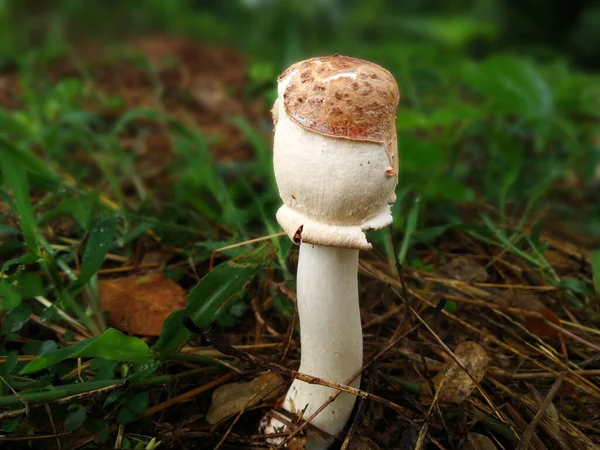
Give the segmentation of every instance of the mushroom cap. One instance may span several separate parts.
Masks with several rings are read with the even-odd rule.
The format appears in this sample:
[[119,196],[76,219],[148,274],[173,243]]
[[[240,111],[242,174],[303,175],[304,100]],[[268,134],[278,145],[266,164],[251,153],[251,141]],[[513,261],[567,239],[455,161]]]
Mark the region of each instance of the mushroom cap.
[[397,183],[398,165],[395,117],[399,96],[397,84],[389,72],[373,63],[344,56],[328,56],[320,58],[313,58],[293,65],[278,78],[278,90],[279,96],[273,108],[273,117],[275,125],[274,150],[274,169],[280,195],[284,204],[277,213],[278,222],[295,243],[302,242],[328,246],[363,249],[371,248],[364,231],[381,228],[392,222],[389,205],[395,200],[395,188]]
[[369,141],[384,144],[389,154],[394,156],[392,166],[397,171],[396,138],[395,122],[397,106],[400,98],[398,86],[390,72],[378,65],[361,59],[338,55],[313,58],[294,64],[279,76],[278,82],[284,85],[282,96],[284,110],[289,117],[300,126],[311,131],[328,136],[360,141]]

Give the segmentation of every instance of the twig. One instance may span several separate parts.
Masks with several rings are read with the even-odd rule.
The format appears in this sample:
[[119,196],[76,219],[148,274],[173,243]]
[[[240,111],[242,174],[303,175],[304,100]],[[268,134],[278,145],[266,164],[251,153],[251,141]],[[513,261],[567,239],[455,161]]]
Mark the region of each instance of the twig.
[[55,436],[56,436],[57,446],[59,450],[63,449],[62,448],[61,442],[57,432],[50,407],[48,404],[44,404],[53,431]]
[[278,437],[289,438],[290,442],[297,432],[290,436],[290,430],[293,434],[297,429],[299,433],[304,428],[308,428],[309,432],[313,432],[322,438],[325,442],[333,442],[334,437],[328,433],[313,425],[308,420],[302,421],[301,425],[302,429],[298,430],[298,426],[297,423],[299,419],[297,414],[281,409],[277,410],[271,409],[266,413],[265,417],[271,417],[285,425],[287,431],[283,431],[279,433],[260,434],[260,439],[264,441],[265,437],[270,438],[274,438]]
[[213,269],[214,265],[214,257],[218,252],[235,248],[242,246],[247,245],[282,236],[283,236],[287,233],[283,232],[277,233],[241,242],[236,243],[231,245],[215,249],[211,253],[209,260],[209,271]]
[[292,343],[294,331],[295,329],[295,325],[298,321],[298,307],[294,308],[294,312],[287,331],[286,342],[285,350],[281,357],[282,362],[286,358]]
[[72,432],[65,432],[63,433],[47,435],[33,436],[26,435],[28,436],[0,436],[0,441],[21,441],[38,440],[51,439],[57,437],[61,437],[66,436],[72,434]]
[[59,337],[63,337],[68,332],[73,333],[71,338],[75,341],[81,341],[87,338],[81,335],[77,332],[73,332],[59,325],[45,322],[41,320],[39,316],[35,314],[31,314],[30,319],[31,320],[39,325],[55,332]]
[[[75,401],[79,401],[86,398],[104,394],[117,389],[123,386],[123,382],[118,384],[115,384],[105,387],[61,398],[44,403],[44,405],[52,404],[56,404],[56,405],[68,403]],[[23,409],[8,411],[0,414],[0,420],[20,416],[24,414],[28,415],[28,410],[24,408]],[[30,406],[34,408],[41,405],[34,404]]]
[[[485,374],[494,377],[525,380],[546,379],[556,379],[556,374],[547,371],[515,373],[508,372],[498,367],[489,366]],[[579,370],[574,372],[582,376],[600,376],[600,370],[596,369],[590,370]],[[429,365],[430,370],[440,370],[437,367]]]
[[[505,419],[489,397],[481,387],[479,383],[472,376],[464,365],[456,356],[436,333],[429,326],[412,306],[408,303],[407,294],[407,290],[404,278],[401,269],[403,269],[399,265],[398,276],[402,290],[402,295],[396,290],[391,282],[387,283],[394,293],[404,301],[407,307],[417,319],[428,331],[452,358],[474,383],[476,387],[489,405],[493,410],[495,414],[501,422],[510,426],[509,422]],[[436,312],[440,312],[443,310],[436,307]],[[441,304],[441,301],[438,306]]]
[[4,377],[0,376],[0,380],[12,391],[16,398],[18,398],[21,403],[25,406],[24,410],[26,415],[29,415],[30,407],[28,402],[6,381]]
[[[234,356],[268,370],[271,370],[284,376],[291,377],[310,384],[315,384],[350,393],[356,396],[370,399],[383,405],[390,408],[409,420],[411,415],[405,408],[377,395],[368,393],[359,389],[349,386],[333,382],[316,377],[304,374],[257,357],[253,355],[235,348],[229,344],[216,338],[210,330],[203,331],[196,326],[191,320],[188,315],[181,320],[187,328],[194,333],[202,335],[209,343],[222,353]],[[394,342],[394,345],[406,336],[403,335]],[[387,349],[391,348],[392,344],[385,348]],[[412,329],[407,333],[411,333]]]
[[515,450],[524,450],[529,447],[529,443],[533,436],[536,428],[540,421],[544,416],[551,403],[553,398],[565,379],[567,371],[563,371],[555,381],[549,391],[536,414],[524,433],[520,441]]
[[545,325],[549,326],[555,329],[564,335],[572,339],[577,341],[590,348],[597,352],[600,352],[600,346],[593,343],[580,337],[575,334],[552,322],[544,318]]
[[469,372],[465,366],[450,349],[429,326],[417,312],[409,305],[407,305],[408,307],[417,319],[428,331],[447,353],[451,356],[453,360],[469,377],[474,383],[477,389],[481,394],[492,409],[497,418],[504,424],[510,426],[509,422],[506,420],[480,385]]
[[[451,314],[446,311],[441,311],[445,317],[482,336],[502,348],[542,369],[542,370],[553,373],[557,376],[560,372],[555,370],[532,357],[507,344],[490,333],[482,331],[467,321],[454,314]],[[573,375],[573,378],[581,381],[581,384],[578,384],[568,376],[569,381],[575,386],[587,394],[592,395],[596,398],[600,398],[600,388],[582,377],[582,376],[572,369],[569,369],[569,375]],[[419,295],[413,292],[420,301],[433,307],[430,301]],[[566,367],[562,361],[558,360],[551,360],[562,369]],[[546,357],[548,356],[533,345],[532,349]]]
[[271,335],[277,338],[281,338],[281,334],[270,325],[263,317],[259,307],[259,301],[258,296],[253,296],[251,302],[251,306],[256,320],[259,325],[264,327]]
[[230,372],[210,382],[186,392],[180,395],[167,400],[148,409],[137,418],[146,417],[176,404],[185,403],[195,396],[211,389],[229,380],[236,372]]
[[[552,414],[545,414],[539,425],[544,429],[545,434],[556,444],[555,447],[564,450],[570,450],[574,449],[581,450],[598,450],[598,447],[583,430],[587,429],[579,422],[579,428],[571,421],[566,418],[558,409],[553,409]],[[524,395],[519,395],[493,378],[489,380],[500,392],[506,395],[520,404],[522,410],[530,412],[532,414],[539,409],[539,401],[536,401]],[[560,427],[557,430],[556,426]]]
[[[523,419],[518,411],[514,408],[510,402],[506,402],[503,406],[504,408],[511,417],[514,423],[519,427],[520,431],[525,432],[527,428],[527,422]],[[539,437],[533,433],[531,445],[537,450],[548,450]]]
[[[321,405],[311,416],[304,420],[300,426],[291,433],[277,446],[275,450],[279,450],[297,434],[305,428],[318,414],[341,394],[342,390],[337,390],[328,398],[326,402]],[[390,349],[394,346],[402,339],[415,331],[416,327],[414,327],[388,344],[379,352],[375,355],[356,373],[345,383],[348,384],[352,383],[362,372],[375,363]],[[404,417],[406,421],[414,425],[416,423],[409,417]],[[373,399],[374,401],[376,396],[370,393],[370,396],[364,397]]]
[[[428,383],[431,392],[436,392],[436,397],[439,395],[436,391],[434,383],[428,372],[427,365],[423,351],[422,346],[418,346],[420,359],[426,379]],[[438,402],[436,401],[432,402],[432,406],[435,404],[442,426],[448,437],[452,449],[455,449],[450,438],[451,435],[445,421]],[[421,430],[417,442],[418,443],[421,435],[425,436],[424,434],[427,430],[431,417],[432,416],[428,413],[425,425]],[[446,372],[443,376],[441,383],[444,384],[446,379],[447,374]],[[441,392],[441,384],[438,391]],[[440,313],[439,312],[436,307],[436,313]],[[430,409],[431,413],[434,410]],[[442,368],[446,366],[443,364]]]
[[427,412],[426,417],[424,423],[419,432],[417,440],[415,444],[414,450],[421,450],[428,430],[429,424],[438,403],[440,394],[441,394],[444,385],[450,372],[451,371],[446,371],[443,376],[433,398],[432,402]]
[[45,307],[52,307],[56,308],[58,315],[62,318],[74,328],[78,333],[87,338],[93,337],[89,330],[82,326],[79,322],[69,315],[66,312],[44,297],[42,296],[36,296],[35,299]]
[[[367,403],[364,398],[359,398],[357,407],[355,411],[353,420],[344,440],[340,450],[346,450],[350,443],[363,417],[364,412],[366,408]],[[366,392],[372,392],[374,388],[378,370],[380,363],[378,360],[376,363],[374,363],[370,378],[366,387]]]
[[[365,370],[370,366],[375,363],[388,351],[402,339],[415,331],[418,326],[417,325],[392,341],[375,355],[353,376],[348,380],[347,384],[349,384]],[[276,450],[280,448],[288,442],[314,419],[323,409],[340,395],[342,391],[340,390],[331,395],[324,404],[323,404],[295,430],[278,446]],[[414,425],[416,424],[411,418],[403,417],[406,421]],[[374,400],[374,396],[366,397]],[[436,441],[433,438],[432,441]]]
[[120,424],[118,428],[117,437],[116,437],[114,449],[119,450],[117,449],[121,449],[124,430],[125,425],[124,424]]
[[[243,414],[252,403],[255,398],[261,394],[262,394],[265,389],[268,385],[265,385],[250,398],[240,410],[217,445],[213,450],[218,450],[224,443],[233,428]],[[269,391],[266,395],[267,397],[274,392],[282,387],[282,382]]]

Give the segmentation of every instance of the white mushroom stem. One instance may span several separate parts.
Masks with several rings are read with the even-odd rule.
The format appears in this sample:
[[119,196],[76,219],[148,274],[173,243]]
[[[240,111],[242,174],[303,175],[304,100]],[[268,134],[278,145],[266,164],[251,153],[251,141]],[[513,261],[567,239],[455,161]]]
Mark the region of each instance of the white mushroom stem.
[[[301,332],[301,363],[299,372],[343,384],[360,371],[363,360],[362,333],[358,296],[358,250],[320,246],[303,243],[300,246],[300,253],[297,274],[297,303]],[[303,418],[309,417],[327,401],[337,390],[295,380],[287,393],[283,407],[290,412],[299,414],[304,411]],[[355,396],[344,392],[314,418],[310,423],[332,435],[337,435],[345,426],[351,414],[355,401]],[[325,449],[329,445],[317,436],[310,438],[306,448],[312,450]],[[360,375],[350,384],[357,388],[360,383]]]
[[[278,97],[272,110],[275,127],[274,142],[274,173],[283,204],[276,214],[278,222],[289,237],[296,243],[301,242],[297,282],[297,302],[301,332],[301,373],[344,384],[356,376],[350,384],[355,387],[359,386],[363,354],[357,278],[358,251],[372,249],[364,233],[390,225],[392,221],[389,205],[394,201],[398,170],[397,142],[395,124],[399,93],[397,83],[388,71],[370,62],[345,56],[334,55],[302,61],[291,66],[278,79]],[[356,398],[348,393],[295,380],[287,393],[283,406],[289,412],[301,415],[305,420],[322,407],[332,395],[339,394],[335,401],[325,408],[311,421],[312,425],[332,435],[338,435],[349,420]],[[260,425],[266,435],[285,431],[284,420],[268,415]],[[331,444],[309,432],[305,448],[312,450],[326,449]],[[283,439],[279,437],[267,438],[268,443],[279,444]]]

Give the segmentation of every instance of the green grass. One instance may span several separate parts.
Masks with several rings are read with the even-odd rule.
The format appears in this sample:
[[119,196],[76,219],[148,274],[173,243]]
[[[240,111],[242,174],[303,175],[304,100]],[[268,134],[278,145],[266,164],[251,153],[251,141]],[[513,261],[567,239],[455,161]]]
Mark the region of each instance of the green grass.
[[[24,11],[0,1],[0,22],[14,25],[0,28],[0,73],[15,73],[22,89],[19,108],[0,110],[0,218],[0,274],[1,356],[7,357],[0,369],[0,408],[22,408],[24,400],[32,405],[128,381],[151,384],[162,376],[155,374],[183,355],[177,352],[193,336],[179,324],[183,313],[205,328],[216,322],[229,331],[240,325],[251,298],[247,291],[269,289],[275,310],[287,325],[294,305],[266,284],[270,278],[293,283],[293,272],[287,267],[292,246],[287,238],[273,237],[264,243],[227,249],[219,253],[216,269],[207,270],[213,250],[280,232],[274,216],[279,203],[270,160],[268,109],[274,98],[274,79],[287,64],[315,53],[339,52],[374,60],[389,69],[398,79],[402,95],[397,122],[401,168],[391,236],[401,244],[395,250],[386,231],[371,234],[376,248],[387,260],[426,270],[417,250],[436,249],[437,240],[452,233],[467,236],[484,249],[494,248],[523,260],[546,284],[566,289],[569,307],[588,313],[591,327],[598,324],[596,303],[600,289],[600,261],[597,250],[591,258],[592,275],[562,278],[546,258],[545,222],[559,218],[565,231],[600,238],[600,202],[593,197],[600,165],[600,77],[577,68],[555,49],[520,54],[501,42],[501,25],[466,13],[439,16],[421,15],[415,21],[398,14],[383,15],[383,2],[374,2],[369,12],[358,5],[348,9],[340,22],[310,2],[289,2],[297,20],[289,19],[290,9],[274,7],[260,13],[223,5],[214,9],[193,8],[190,2],[145,1],[130,29],[134,31],[162,30],[235,45],[247,54],[249,79],[242,95],[246,102],[259,102],[265,115],[236,115],[225,120],[241,131],[254,156],[249,162],[218,162],[210,151],[215,139],[180,117],[148,107],[135,108],[113,117],[124,99],[100,90],[91,67],[76,54],[71,36],[81,37],[85,26],[112,43],[114,51],[151,73],[150,66],[124,49],[122,29],[133,14],[130,4],[112,16],[96,3],[88,10],[65,0],[55,9],[30,15],[19,30],[8,18],[23,17]],[[160,339],[150,343],[109,328],[98,306],[98,270],[117,266],[109,253],[133,262],[142,243],[178,251],[164,272],[191,290],[187,310],[174,313],[165,323]],[[174,159],[165,163],[161,177],[174,180],[164,187],[146,186],[135,161],[142,137],[157,131],[170,139]],[[127,423],[145,410],[149,400],[127,392],[115,405],[117,423]],[[64,417],[69,431],[94,424],[84,407],[75,405]],[[77,368],[77,358],[95,361],[92,381],[80,384],[65,375]],[[47,77],[59,57],[75,62],[76,74],[51,82]],[[478,39],[504,50],[475,58],[469,45]],[[47,325],[63,325],[68,331],[60,336],[30,321],[33,312]],[[12,420],[1,425],[5,432],[26,433],[26,423]],[[161,79],[151,74],[156,105],[164,101]],[[35,45],[26,34],[41,25],[45,38]],[[310,21],[318,17],[331,29],[320,29]],[[32,362],[16,361],[22,355],[40,355]],[[93,24],[97,16],[107,18],[103,26]],[[66,224],[68,231],[62,234],[56,224]],[[73,344],[74,334],[87,340]],[[89,109],[90,100],[100,108]]]

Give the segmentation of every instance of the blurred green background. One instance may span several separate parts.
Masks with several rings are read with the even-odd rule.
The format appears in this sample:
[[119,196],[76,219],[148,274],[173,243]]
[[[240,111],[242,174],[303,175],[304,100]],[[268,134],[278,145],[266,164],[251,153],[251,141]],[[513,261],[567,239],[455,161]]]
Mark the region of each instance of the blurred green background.
[[[523,226],[558,220],[571,230],[600,236],[600,203],[597,198],[600,169],[600,78],[595,71],[600,67],[600,5],[591,1],[484,0],[451,2],[304,0],[161,1],[0,1],[0,68],[6,73],[17,73],[24,92],[18,108],[1,112],[4,134],[14,142],[43,149],[39,153],[49,169],[63,168],[77,182],[89,183],[101,174],[101,191],[121,205],[121,213],[137,224],[146,220],[164,227],[179,225],[188,232],[165,231],[164,241],[176,246],[186,245],[198,229],[206,240],[228,243],[279,230],[272,217],[279,203],[272,178],[269,148],[271,127],[267,111],[274,98],[275,77],[292,62],[316,55],[340,53],[372,60],[391,70],[399,82],[402,97],[397,119],[401,166],[395,229],[406,230],[410,210],[419,222],[414,227],[438,230],[421,236],[430,240],[446,229],[465,224],[464,202],[486,205],[492,235],[507,226],[520,230]],[[95,51],[81,52],[82,43],[104,46],[142,70],[152,79],[155,104],[165,102],[171,91],[150,63],[122,49],[139,36],[176,36],[233,48],[244,56],[243,63],[221,73],[224,80],[239,75],[243,85],[225,87],[224,92],[239,94],[244,104],[261,104],[250,112],[243,108],[219,118],[244,133],[244,143],[228,144],[226,131],[208,138],[202,125],[189,127],[150,106],[127,108],[128,102],[113,92],[105,94],[96,69],[88,60]],[[135,153],[123,143],[124,135],[138,138],[159,127],[173,143],[176,159],[163,164],[175,182],[130,202],[122,178],[135,178]],[[251,146],[252,159],[216,158],[209,152],[215,141],[224,142],[225,152]],[[90,96],[102,97],[102,109],[126,105],[127,113],[116,119],[83,105]],[[73,147],[85,148],[97,169],[71,157]],[[55,76],[57,61],[76,65],[63,76]],[[188,56],[200,67],[213,64],[200,52]],[[79,228],[86,229],[89,220],[80,208]],[[115,64],[103,76],[118,75],[120,70]],[[168,64],[177,68],[178,54]]]
[[[412,44],[433,45],[441,51],[480,57],[495,51],[512,51],[547,59],[561,55],[587,68],[599,68],[600,4],[591,0],[562,1],[514,0],[458,0],[446,2],[429,0],[418,2],[407,0],[238,0],[226,1],[210,0],[144,1],[94,0],[14,1],[4,0],[2,4],[2,48],[7,52],[50,38],[59,40],[68,37],[100,39],[110,41],[142,33],[163,31],[221,43],[225,42],[256,56],[261,56],[284,66],[309,54],[339,52],[368,52],[373,47],[408,46]],[[409,51],[397,48],[402,54]]]

